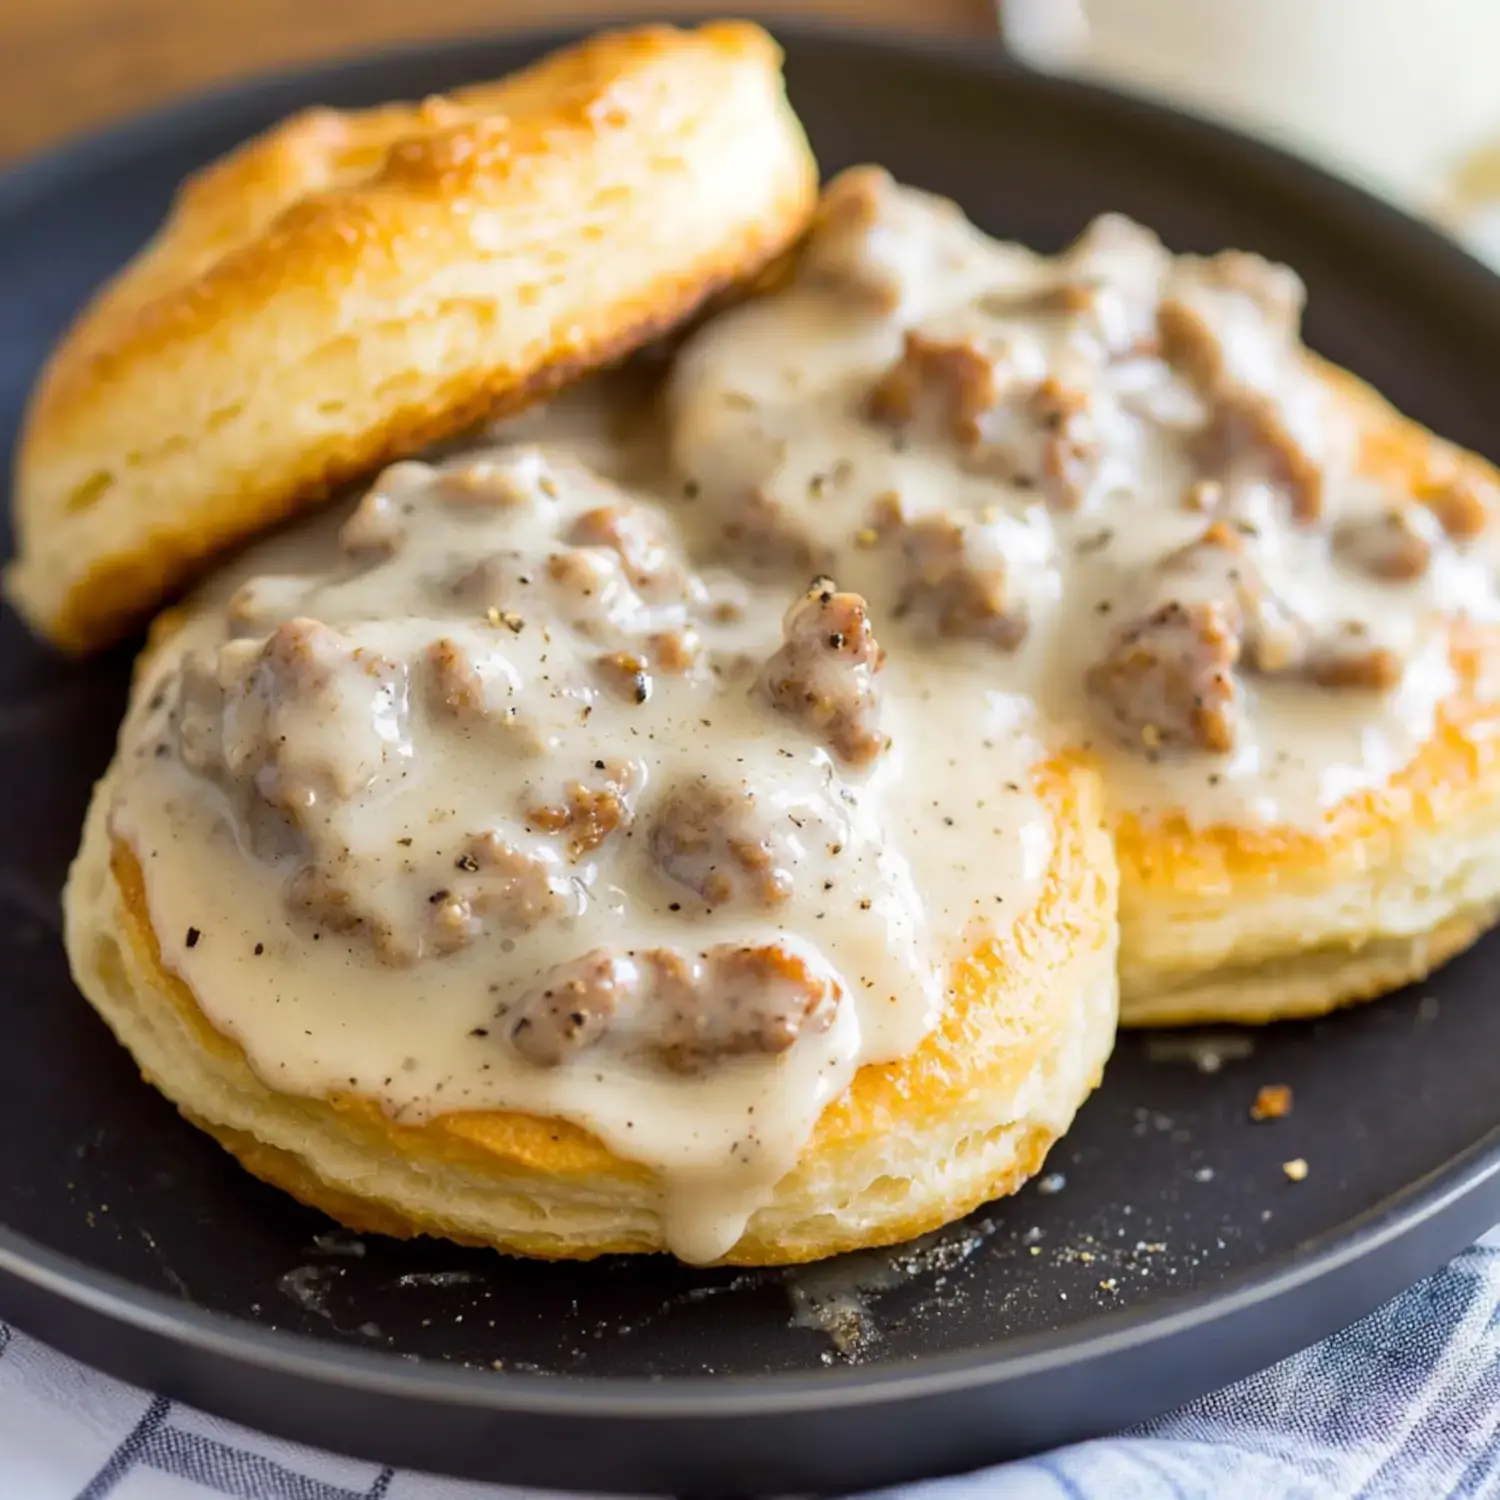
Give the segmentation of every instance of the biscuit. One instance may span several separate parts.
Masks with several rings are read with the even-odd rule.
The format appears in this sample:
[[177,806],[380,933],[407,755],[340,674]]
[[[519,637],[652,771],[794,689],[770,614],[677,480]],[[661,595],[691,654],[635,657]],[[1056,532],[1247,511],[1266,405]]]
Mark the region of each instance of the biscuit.
[[[824,1114],[800,1162],[721,1260],[742,1266],[792,1263],[910,1239],[1019,1189],[1039,1168],[1101,1076],[1113,1043],[1116,1005],[1113,859],[1098,822],[1098,786],[1087,771],[1057,769],[1048,778],[1059,822],[1058,848],[1041,902],[1005,942],[978,948],[957,965],[949,1014],[914,1054],[896,1063],[868,1067]],[[70,882],[67,902],[70,957],[78,984],[153,1084],[254,1173],[353,1229],[405,1237],[422,1233],[546,1259],[664,1250],[660,1180],[569,1122],[515,1113],[453,1113],[410,1127],[354,1093],[312,1099],[280,1092],[257,1075],[236,1045],[210,1024],[182,981],[163,968],[145,906],[138,862],[126,848],[111,851],[104,824],[105,782]]]
[[[429,1232],[547,1257],[668,1248],[693,1261],[791,1262],[910,1237],[1022,1185],[1095,1085],[1112,1042],[1117,996],[1115,866],[1094,769],[1044,750],[1026,721],[990,720],[984,691],[953,681],[892,623],[876,638],[863,600],[820,579],[777,620],[787,589],[696,570],[668,511],[584,468],[570,450],[514,443],[388,470],[330,538],[323,517],[271,539],[152,631],[112,770],[100,785],[65,900],[68,950],[79,985],[160,1089],[257,1172],[356,1227]],[[934,688],[955,707],[945,736],[931,736]],[[984,807],[983,828],[960,834],[959,816]]]
[[495,413],[514,409],[677,324],[715,292],[755,274],[800,232],[816,196],[816,166],[784,96],[775,43],[748,23],[717,23],[690,32],[659,26],[598,36],[509,78],[421,102],[346,113],[322,108],[297,115],[187,181],[154,241],[85,309],[46,367],[24,424],[14,484],[18,555],[6,576],[9,596],[36,629],[67,651],[90,651],[120,636],[220,553],[311,504],[354,476]]
[[1036,700],[1060,741],[1097,758],[1117,838],[1121,888],[1121,1011],[1123,1024],[1258,1021],[1318,1013],[1414,981],[1489,927],[1500,904],[1500,774],[1493,748],[1500,709],[1500,610],[1494,566],[1500,476],[1488,462],[1435,437],[1299,342],[1302,287],[1291,272],[1244,253],[1175,258],[1141,226],[1107,215],[1057,258],[990,240],[947,204],[864,167],[830,186],[793,277],[778,290],[703,327],[679,354],[671,399],[674,458],[733,547],[830,569],[881,609],[910,612],[995,687]]

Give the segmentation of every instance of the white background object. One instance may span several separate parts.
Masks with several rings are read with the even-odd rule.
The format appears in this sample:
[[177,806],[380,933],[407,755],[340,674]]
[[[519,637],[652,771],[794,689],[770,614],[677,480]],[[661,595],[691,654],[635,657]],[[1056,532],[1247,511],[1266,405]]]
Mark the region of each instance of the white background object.
[[1449,175],[1463,157],[1500,133],[1500,0],[1000,0],[1001,22],[1008,44],[1022,60],[1047,70],[1075,72],[1169,99],[1280,141],[1400,201],[1420,207],[1441,199]]

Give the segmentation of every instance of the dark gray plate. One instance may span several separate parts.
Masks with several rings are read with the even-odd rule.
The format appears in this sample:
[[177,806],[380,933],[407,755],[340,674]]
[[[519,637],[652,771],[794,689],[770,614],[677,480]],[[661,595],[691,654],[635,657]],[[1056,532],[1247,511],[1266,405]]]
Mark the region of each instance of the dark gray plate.
[[[144,1085],[68,982],[55,906],[92,778],[104,767],[126,688],[126,654],[78,669],[49,657],[8,617],[0,625],[0,963],[5,1045],[0,1051],[0,1312],[94,1364],[248,1423],[387,1461],[480,1477],[573,1486],[710,1491],[843,1489],[969,1466],[1141,1419],[1270,1361],[1354,1318],[1439,1263],[1500,1216],[1500,1102],[1491,1061],[1500,1051],[1496,944],[1483,944],[1421,989],[1316,1025],[1283,1026],[1236,1040],[1214,1074],[1151,1039],[1124,1038],[1102,1089],[1047,1166],[1059,1176],[905,1256],[875,1256],[795,1275],[690,1271],[661,1260],[547,1266],[429,1243],[323,1240],[331,1225],[246,1176]],[[1026,76],[980,54],[796,31],[788,35],[790,86],[827,170],[867,158],[960,199],[989,230],[1055,248],[1104,208],[1141,216],[1180,248],[1252,247],[1297,265],[1311,288],[1310,340],[1453,438],[1493,452],[1500,399],[1500,283],[1434,234],[1309,168],[1230,135],[1106,93]],[[256,83],[123,126],[16,169],[0,186],[0,442],[12,440],[24,394],[48,345],[82,297],[148,234],[181,174],[297,105],[407,97],[505,71],[559,38],[536,36],[424,48]],[[1276,1125],[1251,1125],[1246,1106],[1267,1081],[1293,1085],[1296,1112]],[[1280,1163],[1302,1156],[1309,1179],[1289,1184]]]

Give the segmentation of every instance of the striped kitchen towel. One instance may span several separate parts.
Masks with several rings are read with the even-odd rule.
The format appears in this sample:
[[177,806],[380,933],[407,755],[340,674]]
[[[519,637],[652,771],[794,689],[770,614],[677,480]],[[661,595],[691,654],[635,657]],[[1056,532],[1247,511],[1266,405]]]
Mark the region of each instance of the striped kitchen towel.
[[[1201,1400],[1145,1428],[985,1471],[889,1492],[903,1500],[1350,1500],[1425,1500],[1500,1496],[1500,1239],[1499,1230],[1435,1275],[1350,1329],[1240,1384]],[[352,1500],[512,1500],[526,1491],[439,1479],[341,1458],[263,1437],[99,1375],[0,1325],[0,1496],[5,1500]]]

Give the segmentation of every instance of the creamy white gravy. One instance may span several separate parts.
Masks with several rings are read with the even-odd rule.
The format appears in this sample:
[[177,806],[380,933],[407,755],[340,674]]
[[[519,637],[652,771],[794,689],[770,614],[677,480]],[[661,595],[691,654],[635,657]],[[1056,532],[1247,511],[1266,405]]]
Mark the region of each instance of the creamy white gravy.
[[[1405,765],[1431,731],[1435,708],[1453,687],[1447,630],[1452,617],[1496,618],[1493,538],[1446,534],[1435,513],[1359,467],[1357,433],[1307,364],[1297,331],[1302,289],[1292,273],[1249,256],[1171,257],[1149,233],[1122,219],[1102,219],[1064,256],[1048,259],[983,236],[948,204],[861,169],[836,184],[798,272],[783,289],[711,323],[680,354],[672,384],[672,455],[739,551],[802,557],[867,596],[877,617],[909,607],[948,634],[985,635],[981,671],[995,687],[1034,698],[1062,742],[1099,751],[1115,806],[1146,817],[1181,811],[1194,824],[1314,825],[1333,802]],[[1232,695],[1231,724],[1206,725],[1207,745],[1167,710],[1185,714],[1182,692],[1155,717],[1148,710],[1163,683],[1131,678],[1121,634],[1162,606],[1223,597],[1226,566],[1255,579],[1255,592],[1228,605],[1246,613],[1238,663],[1209,685]],[[1167,561],[1217,522],[1231,537],[1235,555],[1201,546],[1190,564]],[[1107,680],[1090,672],[1114,650],[1125,722],[1113,720]],[[1387,516],[1398,543],[1421,554],[1420,572],[1381,552]],[[963,613],[976,592],[991,614]],[[1456,500],[1492,501],[1470,489]]]
[[1031,773],[1051,747],[1095,746],[1120,808],[1212,822],[1312,824],[1333,801],[1409,760],[1449,688],[1448,621],[1496,616],[1491,546],[1459,494],[1428,510],[1357,468],[1357,435],[1302,362],[1295,277],[1247,257],[1175,261],[1144,230],[1107,220],[1054,261],[985,239],[949,207],[868,174],[844,180],[789,285],[706,326],[677,357],[665,422],[592,393],[498,430],[479,448],[389,469],[352,514],[273,538],[206,593],[150,665],[124,729],[109,821],[139,857],[163,958],[267,1082],[296,1095],[351,1091],[414,1123],[451,1111],[512,1109],[573,1121],[660,1174],[667,1241],[688,1260],[726,1253],[861,1065],[908,1055],[940,1017],[953,958],[1033,905],[1052,846]]
[[[971,646],[932,646],[910,627],[876,616],[874,634],[887,651],[873,723],[890,744],[867,764],[849,764],[816,720],[777,711],[757,676],[783,642],[783,616],[809,583],[805,570],[754,580],[695,565],[680,521],[695,505],[665,506],[599,476],[640,480],[640,452],[606,436],[587,397],[496,433],[494,445],[388,470],[354,512],[273,538],[209,589],[151,663],[124,728],[109,825],[138,855],[164,962],[270,1085],[293,1094],[357,1093],[410,1123],[455,1111],[510,1109],[573,1121],[661,1175],[666,1238],[680,1257],[707,1261],[728,1251],[860,1065],[909,1054],[942,1015],[949,964],[987,933],[1002,932],[1033,904],[1052,850],[1050,821],[1030,787],[1041,749],[1030,704],[974,670]],[[614,1012],[598,1036],[546,997],[591,952],[615,964]],[[673,801],[705,787],[720,795],[695,824]],[[743,948],[779,956],[771,968],[734,969]],[[601,515],[638,529],[616,547],[601,530]]]

